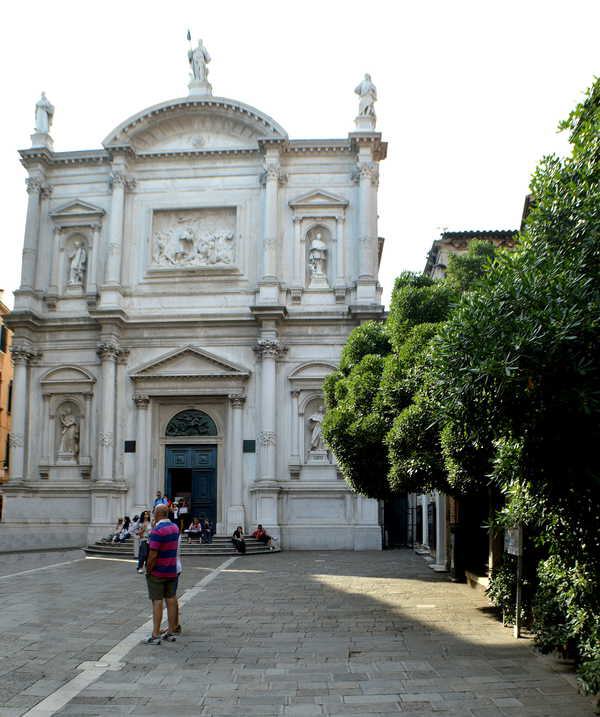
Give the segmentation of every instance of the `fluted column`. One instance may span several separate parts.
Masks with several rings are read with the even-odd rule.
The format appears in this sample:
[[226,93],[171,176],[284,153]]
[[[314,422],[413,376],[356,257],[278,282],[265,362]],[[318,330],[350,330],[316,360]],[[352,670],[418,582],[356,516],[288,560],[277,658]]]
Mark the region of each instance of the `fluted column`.
[[39,238],[40,216],[40,205],[41,193],[44,187],[43,178],[38,176],[30,176],[26,180],[28,199],[24,241],[22,255],[21,290],[30,291],[34,289],[37,249]]
[[101,377],[102,381],[101,387],[102,399],[99,440],[99,481],[113,481],[115,477],[114,464],[115,397],[116,361],[120,352],[118,347],[115,343],[107,342],[99,344],[97,351],[102,363]]
[[271,160],[266,163],[264,175],[265,192],[264,215],[264,246],[263,281],[277,281],[277,250],[278,246],[277,235],[278,201],[278,190],[280,182],[284,179],[278,160]]
[[291,429],[291,464],[299,466],[301,462],[300,457],[299,418],[299,402],[300,390],[291,390],[291,396],[292,400],[291,405],[292,414]]
[[422,514],[422,545],[429,547],[429,536],[428,513],[428,494],[422,494],[420,498]]
[[40,221],[38,232],[38,239],[36,243],[35,272],[34,287],[36,291],[45,291],[48,285],[50,261],[49,261],[51,246],[47,240],[44,221],[49,215],[49,202],[54,187],[46,183],[42,185],[40,192],[40,209],[39,213]]
[[361,161],[358,165],[359,193],[359,280],[376,281],[378,252],[377,221],[377,201],[378,169],[377,164],[371,161]]
[[86,281],[86,295],[88,296],[88,300],[96,296],[97,292],[97,261],[99,249],[100,233],[101,225],[97,223],[92,225],[92,235],[88,255],[88,263]]
[[231,406],[231,435],[230,490],[229,497],[230,503],[227,509],[227,531],[232,533],[239,524],[245,529],[245,507],[243,501],[243,408],[245,400],[245,396],[241,394],[230,394],[229,398]]
[[150,400],[147,395],[136,393],[133,397],[137,410],[136,445],[136,471],[134,489],[135,506],[136,510],[140,510],[147,506],[150,496],[148,489],[149,481],[148,461],[149,441],[149,437],[147,433],[147,424],[148,408]]
[[127,175],[120,169],[114,169],[111,175],[112,193],[111,209],[109,225],[109,251],[106,264],[104,285],[113,288],[120,287],[121,261],[123,234],[123,227],[126,189],[132,189],[135,185],[135,180]]
[[34,356],[33,352],[27,348],[13,345],[11,351],[14,363],[12,417],[12,427],[9,440],[10,446],[10,481],[22,481],[25,477],[25,456],[28,386],[28,364]]
[[429,566],[434,570],[439,572],[443,572],[447,570],[447,563],[448,559],[447,550],[447,522],[446,520],[447,506],[446,494],[436,491],[434,493],[436,505],[436,523],[435,527],[436,533],[436,558],[435,563]]
[[276,380],[276,359],[286,350],[277,339],[260,339],[255,348],[257,355],[262,362],[260,399],[261,413],[261,429],[258,435],[258,440],[261,452],[260,457],[260,466],[259,481],[274,481],[276,477],[276,450],[277,438],[275,429],[276,425],[276,403],[277,399]]

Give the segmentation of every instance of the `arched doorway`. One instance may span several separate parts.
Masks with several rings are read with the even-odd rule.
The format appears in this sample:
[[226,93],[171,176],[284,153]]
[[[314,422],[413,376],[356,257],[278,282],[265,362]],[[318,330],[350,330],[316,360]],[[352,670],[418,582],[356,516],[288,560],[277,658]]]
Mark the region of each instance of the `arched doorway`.
[[201,410],[187,409],[178,413],[169,421],[165,433],[167,440],[171,438],[179,440],[176,444],[167,444],[165,448],[165,494],[173,499],[185,498],[190,506],[190,515],[209,519],[214,526],[217,518],[217,446],[208,443],[186,445],[181,439],[217,437],[217,427],[212,418]]

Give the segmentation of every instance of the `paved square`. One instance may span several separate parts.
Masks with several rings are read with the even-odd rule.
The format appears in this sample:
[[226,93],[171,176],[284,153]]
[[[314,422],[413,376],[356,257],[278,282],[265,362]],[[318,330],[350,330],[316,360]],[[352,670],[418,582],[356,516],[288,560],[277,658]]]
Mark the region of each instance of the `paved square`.
[[516,641],[489,613],[484,595],[430,571],[421,559],[408,550],[379,553],[315,552],[240,557],[215,574],[225,558],[188,558],[184,564],[182,592],[204,580],[203,584],[190,592],[182,609],[184,633],[177,642],[156,647],[139,644],[140,628],[151,615],[143,577],[136,574],[133,562],[95,559],[81,560],[1,579],[0,716],[35,715],[260,715],[407,715],[520,716],[574,717],[593,714],[590,700],[579,695],[563,676],[553,671],[551,662],[533,655],[529,640]]

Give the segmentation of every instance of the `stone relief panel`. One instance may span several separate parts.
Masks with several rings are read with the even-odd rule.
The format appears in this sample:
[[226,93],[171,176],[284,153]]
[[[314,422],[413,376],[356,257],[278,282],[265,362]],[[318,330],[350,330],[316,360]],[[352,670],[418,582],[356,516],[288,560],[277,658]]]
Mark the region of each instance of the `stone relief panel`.
[[216,268],[233,268],[236,263],[236,207],[231,207],[175,210],[159,210],[154,212],[152,219],[150,268],[155,269]]

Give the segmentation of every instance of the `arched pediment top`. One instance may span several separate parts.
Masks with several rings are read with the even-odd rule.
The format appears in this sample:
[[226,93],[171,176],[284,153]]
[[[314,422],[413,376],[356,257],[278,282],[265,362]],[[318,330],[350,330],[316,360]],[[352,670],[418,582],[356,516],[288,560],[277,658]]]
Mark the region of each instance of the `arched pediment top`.
[[322,380],[338,368],[334,363],[322,362],[306,362],[297,367],[290,373],[288,378],[292,382],[296,381],[317,380]]
[[86,383],[90,384],[96,381],[95,377],[85,370],[79,367],[71,365],[65,365],[50,369],[41,377],[40,382],[44,385],[55,384]]
[[252,107],[230,99],[213,97],[207,98],[186,97],[162,103],[143,110],[127,119],[112,131],[102,143],[106,149],[125,146],[130,147],[137,153],[231,149],[258,149],[258,140],[262,138],[275,139],[287,139],[287,134],[283,128],[267,115]]

